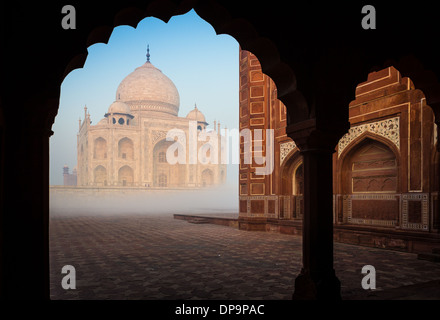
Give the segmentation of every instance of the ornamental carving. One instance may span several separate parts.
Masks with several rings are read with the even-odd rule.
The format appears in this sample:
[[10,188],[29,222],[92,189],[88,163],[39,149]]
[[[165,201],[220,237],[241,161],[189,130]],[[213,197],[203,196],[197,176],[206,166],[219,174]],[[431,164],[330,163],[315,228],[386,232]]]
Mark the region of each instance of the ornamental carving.
[[166,138],[167,132],[165,131],[153,131],[152,134],[152,144],[154,144],[158,141]]
[[354,140],[358,137],[365,132],[370,132],[381,136],[391,141],[400,150],[400,117],[396,117],[384,120],[352,127],[350,128],[348,133],[341,138],[338,144],[338,158],[345,148]]
[[281,165],[289,153],[295,148],[296,148],[296,145],[294,141],[288,141],[290,142],[281,143],[280,146],[280,165]]
[[428,194],[424,193],[417,193],[413,194],[402,194],[402,221],[401,225],[402,229],[407,229],[427,231],[429,230],[429,209]]

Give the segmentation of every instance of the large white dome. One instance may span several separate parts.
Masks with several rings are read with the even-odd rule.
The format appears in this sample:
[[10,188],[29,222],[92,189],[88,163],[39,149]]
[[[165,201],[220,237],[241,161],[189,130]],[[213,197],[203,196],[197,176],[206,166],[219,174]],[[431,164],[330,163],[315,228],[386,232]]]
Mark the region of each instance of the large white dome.
[[120,84],[117,90],[116,97],[116,101],[122,101],[129,105],[132,110],[141,110],[165,112],[177,116],[180,103],[180,99],[178,91],[173,82],[158,69],[149,62],[146,62],[145,64],[137,68],[125,78]]

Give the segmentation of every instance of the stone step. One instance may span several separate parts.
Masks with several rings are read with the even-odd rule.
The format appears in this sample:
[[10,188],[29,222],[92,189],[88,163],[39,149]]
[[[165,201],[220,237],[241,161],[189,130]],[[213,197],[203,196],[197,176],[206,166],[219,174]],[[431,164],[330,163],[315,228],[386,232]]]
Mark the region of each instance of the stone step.
[[432,253],[436,254],[440,254],[440,248],[433,248],[432,251]]
[[209,223],[209,220],[204,218],[195,218],[187,220],[189,223],[198,224],[205,224]]
[[440,262],[440,254],[432,253],[421,253],[419,254],[418,255],[418,259],[423,260],[425,260],[433,262]]

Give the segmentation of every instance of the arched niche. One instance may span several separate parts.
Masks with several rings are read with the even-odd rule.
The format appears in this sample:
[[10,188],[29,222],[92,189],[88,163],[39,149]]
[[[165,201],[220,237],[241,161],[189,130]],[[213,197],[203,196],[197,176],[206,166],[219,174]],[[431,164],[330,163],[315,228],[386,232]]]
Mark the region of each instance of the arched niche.
[[[94,159],[101,160],[106,159],[107,157],[107,142],[104,138],[100,137],[99,137],[94,140],[93,152],[94,150],[93,155]],[[83,150],[82,145],[81,147],[81,156],[83,152]]]
[[133,170],[130,166],[126,165],[125,165],[118,170],[118,184],[121,186],[133,186],[134,182],[134,175]]
[[121,138],[118,143],[118,157],[121,159],[129,160],[133,160],[134,158],[134,146],[133,142],[130,138],[127,137]]
[[303,192],[304,180],[302,156],[300,154],[299,150],[296,148],[287,155],[281,167],[281,176],[280,217],[286,219],[302,219],[304,211]]
[[[186,182],[186,165],[178,163],[173,164],[168,161],[167,156],[167,152],[168,148],[176,142],[172,141],[167,141],[164,139],[158,142],[154,145],[153,152],[153,185],[163,187],[181,187],[185,186]],[[178,152],[176,148],[174,156],[178,156]]]
[[352,224],[365,225],[371,225],[385,227],[394,227],[398,224],[400,213],[400,156],[391,143],[387,143],[387,139],[380,139],[369,134],[351,145],[349,150],[342,155],[340,170],[338,172],[338,177],[342,199],[343,222]]
[[107,185],[107,171],[105,167],[101,165],[98,165],[94,170],[93,172],[94,176],[94,184],[98,186],[103,186]]

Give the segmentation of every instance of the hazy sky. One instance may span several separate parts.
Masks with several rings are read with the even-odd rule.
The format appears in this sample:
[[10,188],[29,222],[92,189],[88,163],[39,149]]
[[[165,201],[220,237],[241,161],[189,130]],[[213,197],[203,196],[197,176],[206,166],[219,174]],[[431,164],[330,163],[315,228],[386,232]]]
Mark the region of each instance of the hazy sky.
[[[84,68],[72,71],[65,79],[61,87],[60,107],[53,126],[54,135],[50,139],[50,185],[63,185],[62,167],[67,164],[72,172],[77,162],[77,146],[78,118],[84,119],[84,106],[87,106],[93,125],[101,120],[116,96],[116,90],[120,82],[130,73],[146,62],[146,48],[149,43],[151,63],[173,81],[179,91],[180,99],[179,117],[185,117],[195,104],[201,110],[212,128],[214,120],[219,121],[223,128],[238,128],[239,58],[239,46],[235,39],[227,35],[216,35],[214,29],[192,10],[184,15],[174,17],[167,23],[155,18],[146,18],[139,23],[136,29],[129,26],[122,26],[115,28],[107,44],[98,43],[88,48],[88,55]],[[228,183],[237,184],[238,178],[238,165],[232,165],[228,165]]]

